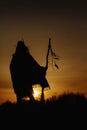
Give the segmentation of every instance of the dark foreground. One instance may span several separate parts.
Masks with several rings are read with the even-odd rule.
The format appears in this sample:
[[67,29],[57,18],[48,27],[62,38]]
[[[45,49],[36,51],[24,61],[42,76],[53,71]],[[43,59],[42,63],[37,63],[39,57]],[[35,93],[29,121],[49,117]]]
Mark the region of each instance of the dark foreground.
[[15,129],[23,128],[26,129],[24,130],[33,128],[38,129],[49,129],[51,128],[55,130],[56,129],[62,128],[65,129],[69,128],[69,129],[78,127],[78,129],[81,128],[83,129],[87,127],[87,99],[82,95],[76,94],[70,93],[72,94],[65,94],[57,98],[58,97],[53,97],[50,99],[43,102],[41,101],[29,102],[31,101],[21,103],[21,104],[14,103],[8,102],[3,103],[0,107],[0,119],[1,125],[3,128],[6,127],[10,128],[11,127]]

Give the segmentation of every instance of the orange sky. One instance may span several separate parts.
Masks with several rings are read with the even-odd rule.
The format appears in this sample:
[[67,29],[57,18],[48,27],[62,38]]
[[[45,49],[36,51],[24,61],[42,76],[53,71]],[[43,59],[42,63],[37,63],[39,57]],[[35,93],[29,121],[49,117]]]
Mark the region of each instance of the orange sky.
[[59,66],[59,70],[54,70],[50,64],[49,65],[49,69],[47,72],[47,78],[51,86],[51,90],[46,91],[46,96],[51,96],[55,94],[58,95],[65,92],[72,92],[70,91],[76,92],[80,92],[86,95],[87,97],[87,9],[87,5],[84,1],[80,2],[74,1],[68,2],[64,2],[52,1],[54,2],[42,1],[40,2],[39,0],[36,2],[22,0],[9,1],[1,0],[0,3],[0,62],[0,103],[7,100],[15,101],[15,95],[13,91],[11,80],[10,76],[9,67],[10,62],[12,53],[14,53],[17,42],[19,40],[23,38],[25,42],[25,44],[29,47],[30,51],[33,56],[37,61],[39,64],[44,66],[46,61],[46,55],[49,37],[51,37],[52,45],[52,47],[55,53],[60,56],[60,61],[59,59],[57,63]]

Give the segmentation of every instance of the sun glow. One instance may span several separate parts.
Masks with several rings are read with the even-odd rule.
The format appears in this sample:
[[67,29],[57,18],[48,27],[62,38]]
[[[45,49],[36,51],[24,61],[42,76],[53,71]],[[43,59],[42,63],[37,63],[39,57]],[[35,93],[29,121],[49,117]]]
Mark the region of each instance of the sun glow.
[[40,99],[39,98],[41,94],[41,88],[37,87],[34,87],[33,90],[33,94],[34,98]]
[[34,97],[38,97],[39,95],[39,91],[38,90],[34,90],[34,95],[33,93]]

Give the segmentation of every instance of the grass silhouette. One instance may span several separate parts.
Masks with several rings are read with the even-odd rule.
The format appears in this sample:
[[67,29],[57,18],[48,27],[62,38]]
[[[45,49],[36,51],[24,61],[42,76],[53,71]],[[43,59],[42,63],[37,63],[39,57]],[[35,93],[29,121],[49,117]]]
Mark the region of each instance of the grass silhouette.
[[65,93],[59,96],[60,97],[54,96],[52,97],[42,102],[43,101],[37,101],[37,100],[33,102],[27,101],[25,101],[19,104],[17,103],[12,103],[8,101],[0,105],[0,117],[2,121],[3,122],[7,121],[6,122],[10,121],[15,127],[15,123],[16,121],[16,126],[20,124],[20,128],[23,124],[24,125],[27,127],[33,127],[32,124],[33,121],[33,124],[38,123],[36,124],[40,123],[45,130],[45,128],[43,127],[49,126],[49,129],[53,124],[54,128],[55,126],[57,127],[61,126],[61,129],[66,122],[67,126],[69,125],[76,126],[74,125],[81,126],[79,125],[86,126],[81,124],[84,124],[82,122],[86,123],[84,122],[87,120],[85,120],[87,116],[87,99],[84,95],[71,93]]
[[78,112],[78,110],[83,109],[85,112],[87,105],[87,99],[84,95],[77,93],[78,94],[70,93],[65,93],[61,95],[57,97],[58,96],[53,96],[50,98],[46,100],[42,101],[37,101],[37,100],[33,102],[29,101],[24,101],[20,103],[12,103],[9,101],[7,101],[0,105],[0,112],[4,113],[3,114],[7,112],[8,113],[13,112],[17,112],[17,110],[24,111],[29,112],[29,111],[33,113],[34,112],[38,112],[41,113],[39,112],[43,113],[41,112],[46,111],[49,113],[52,109],[53,114],[54,112],[58,112],[59,109],[59,112],[63,111],[67,111],[67,109],[69,109],[68,111],[69,113],[69,110],[72,110],[72,112],[74,107]]

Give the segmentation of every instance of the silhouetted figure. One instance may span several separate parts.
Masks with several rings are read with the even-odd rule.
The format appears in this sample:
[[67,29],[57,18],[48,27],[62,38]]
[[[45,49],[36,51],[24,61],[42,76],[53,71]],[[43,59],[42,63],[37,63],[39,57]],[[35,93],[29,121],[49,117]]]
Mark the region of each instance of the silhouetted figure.
[[42,89],[42,101],[44,98],[44,89],[45,87],[49,87],[48,81],[47,80],[45,76],[46,76],[46,72],[48,67],[48,57],[49,49],[48,49],[46,66],[44,67],[39,65],[36,61],[32,56],[29,51],[27,46],[24,43],[24,41],[18,41],[15,52],[12,56],[11,62],[10,65],[10,69],[11,77],[13,85],[14,91],[17,97],[17,102],[21,102],[23,97],[24,97],[28,96],[32,102],[34,99],[33,94],[33,90],[32,85],[39,84],[41,85]]

